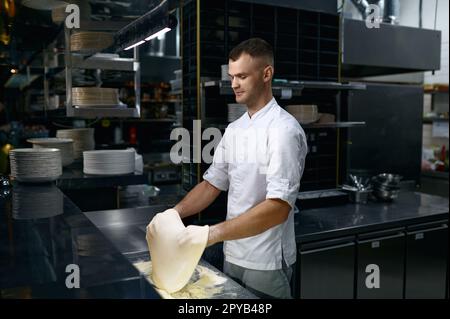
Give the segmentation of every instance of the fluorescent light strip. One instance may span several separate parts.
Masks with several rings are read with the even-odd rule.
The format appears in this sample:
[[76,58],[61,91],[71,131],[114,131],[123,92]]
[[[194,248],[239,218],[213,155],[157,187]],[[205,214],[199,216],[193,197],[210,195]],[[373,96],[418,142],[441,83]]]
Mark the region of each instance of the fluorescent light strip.
[[167,27],[159,31],[154,34],[150,35],[149,37],[145,38],[145,41],[149,41],[153,39],[158,37],[159,36],[168,32],[172,29]]
[[124,49],[124,50],[128,50],[140,45],[146,42],[142,40],[138,42]]

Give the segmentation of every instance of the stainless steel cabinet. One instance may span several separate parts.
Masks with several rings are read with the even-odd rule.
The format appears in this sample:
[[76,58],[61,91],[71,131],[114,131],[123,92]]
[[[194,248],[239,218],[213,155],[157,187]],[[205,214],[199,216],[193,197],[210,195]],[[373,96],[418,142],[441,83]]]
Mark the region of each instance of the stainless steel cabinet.
[[315,243],[311,243],[300,245],[298,263],[298,276],[296,276],[299,290],[297,293],[301,299],[350,299],[354,297],[354,267],[355,249],[354,236],[322,241]]
[[418,225],[408,228],[406,239],[406,259],[405,294],[405,298],[445,298],[448,280],[447,281],[448,261],[448,220],[443,222]]
[[386,230],[359,235],[357,242],[357,290],[356,297],[359,299],[380,298],[387,299],[399,299],[403,298],[404,261],[405,237],[403,228]]

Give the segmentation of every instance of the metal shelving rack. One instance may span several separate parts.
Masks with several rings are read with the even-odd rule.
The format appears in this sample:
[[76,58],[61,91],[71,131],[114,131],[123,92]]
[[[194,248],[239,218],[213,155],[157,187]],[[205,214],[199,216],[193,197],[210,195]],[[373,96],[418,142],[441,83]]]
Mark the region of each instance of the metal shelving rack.
[[[286,96],[293,97],[297,97],[301,96],[304,90],[314,89],[340,91],[349,90],[365,90],[367,85],[355,82],[344,83],[320,81],[297,81],[293,83],[275,83],[272,87],[272,92],[275,97],[281,97]],[[231,82],[222,80],[214,80],[212,81],[206,81],[202,82],[201,99],[201,118],[202,122],[208,125],[215,124],[220,127],[224,128],[223,124],[209,120],[205,114],[206,109],[205,102],[206,101],[205,94],[206,88],[219,87],[219,94],[224,95],[234,95],[233,89],[231,87]],[[302,124],[302,128],[347,128],[365,126],[366,122],[345,122],[337,121],[339,122],[325,123]]]
[[[113,57],[103,54],[94,53],[88,54],[75,53],[71,52],[71,47],[70,38],[71,30],[64,28],[65,42],[65,65],[66,87],[66,114],[70,117],[95,118],[104,117],[133,118],[139,118],[141,113],[140,76],[139,50],[136,46],[133,51],[133,58],[127,58]],[[72,68],[87,69],[126,71],[134,72],[135,108],[101,108],[89,107],[77,108],[72,102]],[[92,31],[118,29],[122,28],[122,24],[117,25],[100,22],[97,23],[92,21],[85,24],[83,29]]]

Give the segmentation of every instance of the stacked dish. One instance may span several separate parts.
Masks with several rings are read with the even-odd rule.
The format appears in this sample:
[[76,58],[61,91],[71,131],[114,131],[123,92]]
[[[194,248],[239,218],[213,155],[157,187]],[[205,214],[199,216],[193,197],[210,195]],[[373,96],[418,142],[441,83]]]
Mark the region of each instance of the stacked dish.
[[113,44],[113,33],[103,32],[82,31],[74,33],[70,36],[71,46],[71,51],[87,53],[100,51],[107,48]]
[[373,177],[371,181],[372,183],[373,193],[377,199],[384,201],[391,201],[398,197],[398,194],[400,189],[399,184],[402,177],[399,175],[383,173]]
[[20,182],[44,182],[56,180],[62,173],[61,153],[59,149],[53,148],[40,148],[36,149],[32,148],[24,148],[20,149],[15,149],[10,151],[11,175]]
[[120,104],[119,97],[119,90],[112,88],[86,87],[73,87],[72,90],[72,104],[80,108],[87,107],[107,108],[116,107]]
[[73,153],[74,159],[81,159],[83,151],[87,151],[95,149],[94,133],[94,129],[90,128],[80,128],[76,129],[70,129],[58,130],[56,134],[57,137],[60,138],[73,139]]
[[37,186],[25,185],[27,186],[15,185],[12,190],[13,216],[14,219],[34,219],[47,218],[59,215],[63,213],[63,194],[54,184],[50,183],[51,184],[44,184]]
[[231,103],[233,104],[228,104],[228,122],[232,122],[236,120],[242,116],[247,110],[247,109],[246,105],[242,104]]
[[130,149],[131,150],[109,150],[87,151],[83,152],[83,173],[91,175],[120,175],[133,173],[135,169],[135,151]]
[[319,120],[319,116],[318,109],[317,105],[289,105],[285,108],[288,113],[289,113],[295,117],[301,124],[308,124],[313,123]]
[[55,138],[36,138],[34,139],[28,139],[27,142],[31,143],[35,149],[40,148],[55,148],[60,150],[61,154],[62,165],[65,166],[69,165],[74,162],[73,145],[73,139]]

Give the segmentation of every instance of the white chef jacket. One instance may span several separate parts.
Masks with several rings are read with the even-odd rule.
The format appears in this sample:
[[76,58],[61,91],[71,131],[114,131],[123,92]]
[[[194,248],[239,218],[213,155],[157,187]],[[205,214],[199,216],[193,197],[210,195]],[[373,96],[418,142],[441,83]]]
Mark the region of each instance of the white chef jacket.
[[271,270],[282,269],[282,259],[288,266],[296,262],[296,248],[294,226],[294,214],[293,210],[300,185],[300,180],[303,173],[307,147],[305,133],[296,119],[277,104],[273,97],[272,100],[250,118],[248,112],[235,121],[229,124],[222,138],[215,151],[213,162],[203,176],[204,179],[222,191],[228,190],[227,220],[234,218],[247,211],[266,199],[275,198],[285,201],[291,206],[291,210],[286,221],[258,235],[242,239],[225,241],[224,246],[225,260],[233,264],[250,269],[259,270]]

